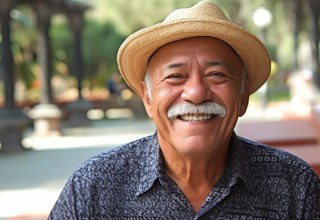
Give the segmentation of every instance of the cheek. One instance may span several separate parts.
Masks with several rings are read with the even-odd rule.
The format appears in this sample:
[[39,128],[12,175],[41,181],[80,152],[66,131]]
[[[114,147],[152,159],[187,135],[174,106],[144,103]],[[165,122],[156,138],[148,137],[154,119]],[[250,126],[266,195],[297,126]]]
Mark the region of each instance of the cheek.
[[167,85],[163,85],[156,88],[155,93],[156,96],[158,100],[161,100],[161,102],[168,103],[166,104],[176,101],[174,100],[180,99],[181,93],[181,91],[180,86],[173,86]]
[[235,111],[239,112],[241,107],[242,96],[241,96],[239,88],[235,84],[233,85],[225,85],[227,84],[219,86],[214,86],[214,88],[212,90],[214,94],[218,100],[222,104],[227,108],[227,114],[228,112],[234,115]]
[[163,87],[158,86],[160,87],[156,87],[153,92],[151,102],[152,107],[153,117],[166,117],[166,114],[169,108],[174,102],[176,100],[177,94],[177,90],[168,87],[168,88]]

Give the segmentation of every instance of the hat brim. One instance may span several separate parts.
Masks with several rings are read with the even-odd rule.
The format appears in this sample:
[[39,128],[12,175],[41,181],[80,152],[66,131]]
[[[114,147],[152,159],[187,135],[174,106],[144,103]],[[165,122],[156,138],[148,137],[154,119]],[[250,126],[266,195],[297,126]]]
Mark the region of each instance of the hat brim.
[[119,70],[124,79],[127,83],[136,93],[141,94],[141,81],[143,81],[147,69],[149,57],[159,48],[167,43],[186,38],[201,36],[205,36],[217,38],[222,40],[231,46],[236,52],[242,61],[247,74],[248,88],[250,94],[254,93],[260,86],[262,86],[269,76],[271,65],[269,54],[265,47],[259,39],[243,28],[230,22],[219,20],[213,20],[182,19],[167,23],[161,23],[141,30],[128,37],[123,43],[119,49],[117,58]]

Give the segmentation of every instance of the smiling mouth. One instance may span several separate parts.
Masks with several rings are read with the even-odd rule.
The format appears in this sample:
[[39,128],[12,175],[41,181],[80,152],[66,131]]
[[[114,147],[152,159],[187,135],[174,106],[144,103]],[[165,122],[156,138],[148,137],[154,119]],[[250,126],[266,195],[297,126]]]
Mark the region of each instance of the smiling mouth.
[[184,121],[201,121],[208,120],[213,118],[218,115],[212,114],[187,114],[183,115],[180,115],[176,118],[178,118]]

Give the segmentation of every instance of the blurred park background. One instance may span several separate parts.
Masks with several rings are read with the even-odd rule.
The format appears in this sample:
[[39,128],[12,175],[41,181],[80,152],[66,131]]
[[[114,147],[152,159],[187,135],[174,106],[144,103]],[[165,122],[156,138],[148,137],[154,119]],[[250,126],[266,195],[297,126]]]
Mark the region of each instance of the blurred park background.
[[[125,84],[119,75],[116,60],[117,51],[122,41],[131,33],[146,26],[162,21],[166,15],[177,8],[193,6],[198,1],[192,0],[0,0],[0,78],[0,219],[45,219],[68,176],[87,158],[107,149],[154,132],[154,126],[146,116],[141,100]],[[239,134],[284,149],[301,157],[311,164],[320,176],[320,93],[319,24],[320,0],[213,0],[222,7],[232,21],[246,28],[260,38],[268,48],[272,59],[271,75],[268,81],[261,89],[251,96],[247,114],[241,119],[236,129]]]

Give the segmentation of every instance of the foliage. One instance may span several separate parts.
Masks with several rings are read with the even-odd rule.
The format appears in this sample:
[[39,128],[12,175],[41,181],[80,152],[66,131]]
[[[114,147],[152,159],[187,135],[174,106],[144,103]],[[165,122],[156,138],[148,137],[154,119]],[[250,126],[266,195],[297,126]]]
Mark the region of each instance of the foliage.
[[33,71],[36,64],[36,49],[34,45],[36,45],[35,41],[36,35],[34,30],[35,28],[32,19],[30,15],[31,11],[25,8],[23,8],[18,10],[14,10],[12,14],[15,22],[12,22],[12,52],[14,57],[14,61],[15,65],[14,68],[17,78],[22,80],[25,84],[25,85],[29,90],[32,86],[32,82],[35,80],[36,76]]
[[98,20],[107,20],[114,24],[116,31],[125,36],[141,28],[151,25],[164,19],[166,15],[175,9],[181,7],[188,7],[192,5],[198,1],[192,0],[185,1],[177,0],[137,0],[133,1],[121,0],[96,0],[95,3],[96,6],[92,12],[91,16]]
[[70,68],[72,60],[72,52],[73,44],[72,33],[69,27],[68,21],[64,16],[59,14],[53,17],[52,22],[52,27],[50,30],[51,45],[52,49],[53,65],[53,75],[68,75],[73,73],[70,73]]
[[[91,83],[90,84],[92,88],[96,84],[99,86],[104,86],[107,79],[113,72],[117,72],[116,58],[117,50],[123,40],[123,36],[119,35],[115,30],[114,26],[109,22],[98,22],[92,19],[86,21],[86,28],[84,32],[83,49],[83,54],[85,62],[85,71]],[[96,76],[99,79],[95,80]]]
[[[131,33],[139,29],[163,20],[167,14],[177,8],[188,7],[199,1],[195,0],[136,0],[132,1],[124,0],[95,0],[90,2],[93,7],[85,13],[85,23],[82,40],[85,79],[86,81],[85,85],[92,87],[98,86],[103,87],[106,81],[112,73],[117,72],[116,54],[121,42]],[[293,14],[291,4],[293,0],[213,0],[223,8],[231,20],[245,27],[255,34],[259,36],[259,30],[254,24],[252,20],[252,16],[254,12],[258,7],[263,6],[269,9],[273,15],[273,20],[271,25],[266,28],[265,33],[266,44],[274,60],[278,63],[279,71],[284,71],[291,68],[293,63],[293,38],[292,34],[293,24],[292,20]],[[27,88],[32,88],[33,83],[39,76],[36,47],[37,47],[37,31],[34,17],[34,13],[29,6],[23,5],[16,8],[14,17],[12,24],[13,35],[12,36],[15,65],[16,77],[24,81]],[[53,16],[50,34],[53,53],[53,74],[75,78],[72,70],[73,54],[73,36],[69,26],[68,21],[65,15],[61,14]],[[308,41],[308,21],[306,16],[302,16],[300,38],[300,40]],[[300,10],[305,10],[302,6]]]

